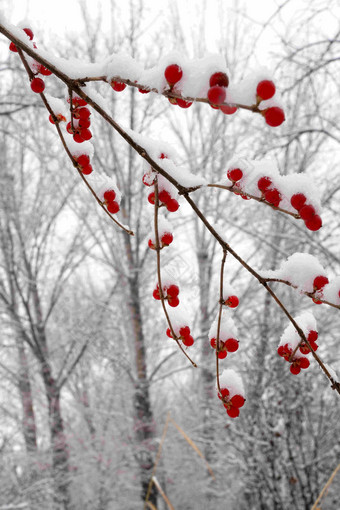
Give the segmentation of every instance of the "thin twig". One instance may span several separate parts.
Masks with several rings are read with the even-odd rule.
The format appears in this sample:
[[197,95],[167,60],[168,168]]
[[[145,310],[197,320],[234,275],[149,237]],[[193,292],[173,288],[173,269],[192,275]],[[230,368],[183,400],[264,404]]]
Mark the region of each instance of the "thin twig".
[[158,180],[157,175],[154,182],[155,203],[154,204],[154,218],[155,240],[155,245],[157,261],[157,272],[159,293],[164,313],[170,329],[173,338],[181,350],[195,368],[197,365],[190,357],[183,348],[177,336],[174,331],[165,303],[166,300],[164,296],[161,277],[160,247],[158,227],[158,213],[159,205]]
[[220,351],[220,331],[221,321],[223,306],[223,289],[224,269],[227,253],[227,251],[224,247],[223,251],[223,255],[221,263],[220,276],[220,289],[219,310],[218,321],[217,325],[216,348],[216,375],[217,385],[219,393],[222,397],[219,378],[219,357],[218,355]]

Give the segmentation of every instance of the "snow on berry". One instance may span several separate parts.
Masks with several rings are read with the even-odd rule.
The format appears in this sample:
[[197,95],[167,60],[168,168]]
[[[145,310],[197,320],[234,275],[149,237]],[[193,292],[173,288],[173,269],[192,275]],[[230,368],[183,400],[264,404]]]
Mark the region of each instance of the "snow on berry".
[[222,401],[227,413],[231,418],[235,418],[239,416],[239,409],[244,406],[245,400],[245,392],[242,380],[238,373],[231,369],[226,369],[221,373],[219,377],[219,381],[221,392],[220,394],[219,390],[217,385],[218,396]]
[[340,276],[336,276],[335,278],[331,279],[330,283],[324,287],[322,291],[323,297],[324,300],[338,306],[340,305]]
[[[283,333],[280,340],[278,347],[287,345],[293,351],[301,341],[301,338],[291,322],[286,328]],[[317,326],[316,321],[314,315],[310,312],[305,312],[300,315],[294,318],[295,321],[304,333],[307,339],[309,335],[310,331],[317,331]]]
[[[238,335],[236,326],[233,320],[229,315],[229,310],[222,310],[220,325],[219,337],[220,343],[220,350],[223,354],[219,353],[219,357],[222,358],[226,357],[227,352],[235,352],[238,348],[238,341],[237,339]],[[217,346],[217,337],[218,319],[218,315],[211,326],[209,333],[209,338],[210,344],[215,350]]]
[[261,275],[266,278],[273,278],[287,281],[303,292],[312,293],[315,291],[314,286],[314,281],[317,276],[325,276],[325,271],[320,263],[313,255],[306,253],[295,253],[282,263],[280,268],[276,270],[265,271],[261,271]]
[[94,152],[94,148],[91,142],[87,141],[84,141],[81,145],[77,143],[73,140],[72,136],[65,136],[65,141],[70,152],[75,159],[76,159],[81,155],[85,154],[89,156],[90,159],[92,159]]
[[[171,223],[163,215],[159,214],[158,219],[158,233],[160,245],[162,247],[169,245],[173,240],[172,230],[173,230]],[[151,229],[152,227],[151,233],[148,238],[152,245],[151,247],[149,241],[149,248],[155,249],[156,245],[156,241],[154,231],[153,218],[151,221]]]
[[59,98],[54,97],[49,94],[45,94],[45,96],[52,110],[56,116],[60,115],[66,119],[69,113],[69,110],[67,106],[63,100]]
[[230,284],[225,284],[224,282],[223,289],[223,297],[224,303],[225,305],[230,307],[231,308],[235,308],[238,306],[239,302],[236,291],[235,290]]

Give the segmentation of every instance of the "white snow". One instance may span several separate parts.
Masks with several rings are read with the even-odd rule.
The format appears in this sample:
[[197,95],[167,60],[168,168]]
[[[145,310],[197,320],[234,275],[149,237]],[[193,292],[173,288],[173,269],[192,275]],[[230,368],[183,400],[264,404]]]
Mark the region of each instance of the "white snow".
[[[225,341],[230,338],[238,339],[238,335],[237,328],[234,321],[230,315],[229,309],[223,309],[221,314],[220,331],[219,340]],[[218,314],[216,318],[210,327],[209,334],[209,339],[217,338],[218,318]]]
[[229,396],[230,398],[237,394],[245,397],[245,391],[242,379],[240,375],[232,369],[226,369],[219,375],[219,380],[221,389],[226,388],[229,390]]
[[290,282],[293,285],[304,292],[313,292],[313,282],[316,276],[322,275],[326,276],[325,270],[317,259],[313,255],[306,253],[297,253],[292,254],[286,261],[284,261],[279,269],[271,271],[259,271],[264,278],[275,278]]

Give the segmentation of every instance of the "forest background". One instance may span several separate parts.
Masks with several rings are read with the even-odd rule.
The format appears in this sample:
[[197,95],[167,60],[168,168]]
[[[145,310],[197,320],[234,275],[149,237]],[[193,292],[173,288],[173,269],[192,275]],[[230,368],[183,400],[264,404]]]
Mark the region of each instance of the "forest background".
[[[141,158],[98,117],[94,116],[95,150],[93,165],[106,176],[114,175],[123,194],[121,219],[136,231],[133,239],[116,229],[97,206],[62,151],[57,135],[39,98],[31,92],[27,76],[17,56],[8,52],[8,39],[0,38],[0,166],[0,327],[0,509],[62,509],[107,510],[143,508],[144,499],[160,510],[169,508],[157,484],[176,509],[311,509],[321,490],[340,461],[338,397],[315,363],[304,373],[294,377],[275,351],[287,321],[256,282],[228,255],[225,274],[239,292],[240,306],[234,311],[241,341],[237,359],[230,361],[244,379],[247,401],[239,419],[229,419],[215,394],[215,355],[208,342],[208,332],[218,310],[220,250],[184,203],[174,223],[174,251],[164,256],[164,265],[180,282],[196,344],[189,351],[199,368],[192,366],[165,333],[167,325],[157,302],[151,297],[155,276],[154,253],[148,248],[150,207],[146,199]],[[312,233],[286,215],[228,193],[199,191],[195,196],[205,215],[221,225],[233,247],[254,267],[272,270],[294,252],[315,254],[331,276],[339,275],[339,234],[340,148],[339,112],[340,8],[337,1],[298,1],[264,2],[255,10],[251,2],[165,2],[161,7],[135,0],[122,5],[113,0],[105,2],[69,2],[39,14],[35,4],[2,2],[1,7],[14,24],[26,17],[39,44],[55,55],[95,62],[112,53],[126,53],[150,67],[173,48],[191,57],[202,57],[212,51],[224,55],[233,80],[239,81],[260,65],[271,69],[285,106],[286,122],[278,128],[270,128],[257,116],[241,111],[231,117],[217,113],[204,103],[181,111],[156,94],[142,95],[130,87],[121,93],[99,88],[113,117],[137,132],[175,144],[184,167],[215,182],[226,174],[228,160],[237,154],[250,159],[275,159],[282,174],[302,173],[312,178],[322,193],[323,228]],[[339,374],[338,310],[315,304],[292,289],[275,287],[293,316],[311,309],[317,318],[321,357]],[[338,474],[322,501],[323,510],[339,509],[340,478]],[[165,423],[167,427],[154,484],[147,493]],[[65,98],[65,87],[51,79],[48,93]],[[197,453],[199,448],[210,467]]]

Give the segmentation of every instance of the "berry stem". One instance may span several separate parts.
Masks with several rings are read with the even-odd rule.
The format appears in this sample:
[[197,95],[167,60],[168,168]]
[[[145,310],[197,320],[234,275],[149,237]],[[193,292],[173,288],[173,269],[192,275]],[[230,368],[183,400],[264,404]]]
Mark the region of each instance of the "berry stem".
[[227,254],[227,250],[224,246],[223,251],[223,255],[221,263],[220,274],[220,291],[219,308],[219,312],[217,325],[216,346],[216,376],[218,391],[222,395],[220,386],[219,375],[219,357],[218,357],[220,346],[220,333],[221,321],[223,306],[223,288],[224,272],[224,268]]
[[183,348],[178,339],[171,322],[165,303],[165,298],[163,293],[163,289],[161,277],[160,242],[159,238],[158,223],[158,210],[160,205],[159,202],[158,177],[155,177],[154,186],[155,199],[154,202],[154,219],[155,241],[155,247],[157,263],[157,269],[158,285],[159,293],[164,313],[173,338],[181,350],[195,368],[197,368],[197,364],[192,360]]

